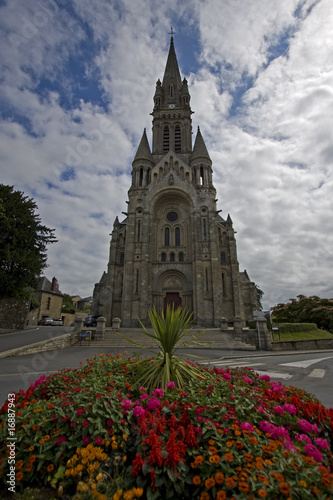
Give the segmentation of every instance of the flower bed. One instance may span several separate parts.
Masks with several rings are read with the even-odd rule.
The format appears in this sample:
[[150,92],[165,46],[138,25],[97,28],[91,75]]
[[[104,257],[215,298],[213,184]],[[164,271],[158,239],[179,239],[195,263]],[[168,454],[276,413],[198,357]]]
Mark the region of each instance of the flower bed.
[[[29,485],[49,486],[68,498],[83,499],[91,498],[119,500],[144,499],[255,499],[259,498],[282,499],[333,498],[332,452],[333,432],[333,409],[327,409],[312,396],[301,390],[270,381],[269,376],[259,376],[250,369],[210,369],[197,365],[199,376],[188,382],[185,390],[177,389],[171,381],[165,390],[157,388],[150,394],[135,381],[140,378],[143,364],[131,358],[100,355],[75,370],[65,370],[37,380],[26,392],[20,391],[16,396],[16,491]],[[0,437],[1,453],[0,478],[2,482],[1,491],[8,491],[7,476],[8,472],[7,447],[7,402],[1,409]],[[207,371],[214,378],[207,383]]]

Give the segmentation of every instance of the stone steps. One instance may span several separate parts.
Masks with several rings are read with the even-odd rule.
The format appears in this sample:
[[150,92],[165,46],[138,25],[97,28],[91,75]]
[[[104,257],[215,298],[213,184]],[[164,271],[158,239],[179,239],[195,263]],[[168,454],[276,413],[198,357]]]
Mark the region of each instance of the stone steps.
[[[95,340],[89,341],[83,339],[76,342],[73,346],[90,347],[120,348],[137,347],[127,339],[132,340],[146,348],[150,348],[157,347],[154,341],[137,330],[135,329],[125,329],[121,331],[121,334],[128,338],[126,339],[115,332],[107,329],[103,339],[96,338]],[[240,350],[253,351],[257,349],[254,346],[243,341],[232,333],[222,332],[218,329],[211,329],[204,332],[197,341],[198,342],[205,345],[197,345],[193,343],[194,348],[224,349],[227,350]],[[199,334],[202,330],[193,329],[182,341],[190,340],[193,335]]]

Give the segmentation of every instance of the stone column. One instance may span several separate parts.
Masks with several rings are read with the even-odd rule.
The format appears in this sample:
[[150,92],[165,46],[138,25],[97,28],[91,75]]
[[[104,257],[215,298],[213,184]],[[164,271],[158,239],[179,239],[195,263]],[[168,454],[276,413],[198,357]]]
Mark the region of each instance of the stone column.
[[267,322],[265,317],[259,317],[258,319],[257,317],[258,333],[258,337],[260,334],[260,341],[259,348],[263,350],[272,350],[272,333],[267,328]]
[[103,339],[104,339],[105,333],[105,325],[106,321],[105,317],[101,316],[97,318],[97,324],[96,328],[95,337],[96,340]]
[[115,331],[119,332],[120,330],[120,326],[121,322],[120,318],[116,317],[117,318],[113,318],[112,323],[112,330]]
[[237,316],[235,316],[233,321],[234,329],[234,334],[236,337],[240,337],[242,332],[242,318]]
[[82,318],[77,317],[74,321],[74,326],[73,333],[80,333],[84,325],[84,319]]
[[227,318],[223,317],[220,320],[220,329],[221,331],[225,331],[228,330],[228,322]]

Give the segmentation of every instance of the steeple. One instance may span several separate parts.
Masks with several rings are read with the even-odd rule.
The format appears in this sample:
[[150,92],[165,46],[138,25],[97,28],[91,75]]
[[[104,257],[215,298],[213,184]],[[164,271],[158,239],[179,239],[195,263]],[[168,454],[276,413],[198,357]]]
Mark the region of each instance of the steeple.
[[146,133],[146,129],[145,128],[138,148],[135,157],[133,161],[133,166],[138,161],[143,161],[147,160],[153,163],[153,160],[149,145],[148,140]]
[[156,85],[156,89],[154,97],[153,124],[153,141],[152,154],[161,157],[170,151],[173,151],[178,154],[185,155],[183,159],[188,160],[192,151],[191,120],[190,96],[186,79],[182,81],[176,55],[173,38],[172,36],[170,42],[170,46],[162,83],[158,78]]
[[211,165],[211,160],[207,149],[204,141],[201,134],[200,128],[198,127],[197,135],[195,141],[192,154],[191,157],[191,163],[195,161],[200,159],[202,161],[208,161]]
[[165,94],[165,98],[168,99],[168,98],[173,99],[175,98],[175,94],[180,89],[182,85],[180,73],[179,69],[173,41],[173,37],[171,37],[169,52],[162,84]]

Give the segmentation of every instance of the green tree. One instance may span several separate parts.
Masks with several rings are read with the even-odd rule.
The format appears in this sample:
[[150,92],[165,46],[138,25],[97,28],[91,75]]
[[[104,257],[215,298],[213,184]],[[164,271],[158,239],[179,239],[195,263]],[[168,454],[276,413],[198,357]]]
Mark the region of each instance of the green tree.
[[34,288],[42,270],[46,267],[47,257],[46,250],[47,244],[56,242],[54,230],[42,225],[40,216],[36,212],[37,206],[33,199],[26,196],[20,191],[14,191],[14,187],[0,184],[0,297],[25,297],[27,294],[26,290],[30,287]]
[[69,294],[64,294],[63,299],[62,312],[65,313],[74,314],[75,312],[75,308],[72,300]]
[[307,297],[303,295],[298,295],[296,299],[290,299],[290,303],[280,303],[272,309],[272,313],[273,321],[283,323],[281,322],[294,323],[316,323],[318,327],[329,331],[333,331],[333,299],[322,299],[317,296],[313,296]]

